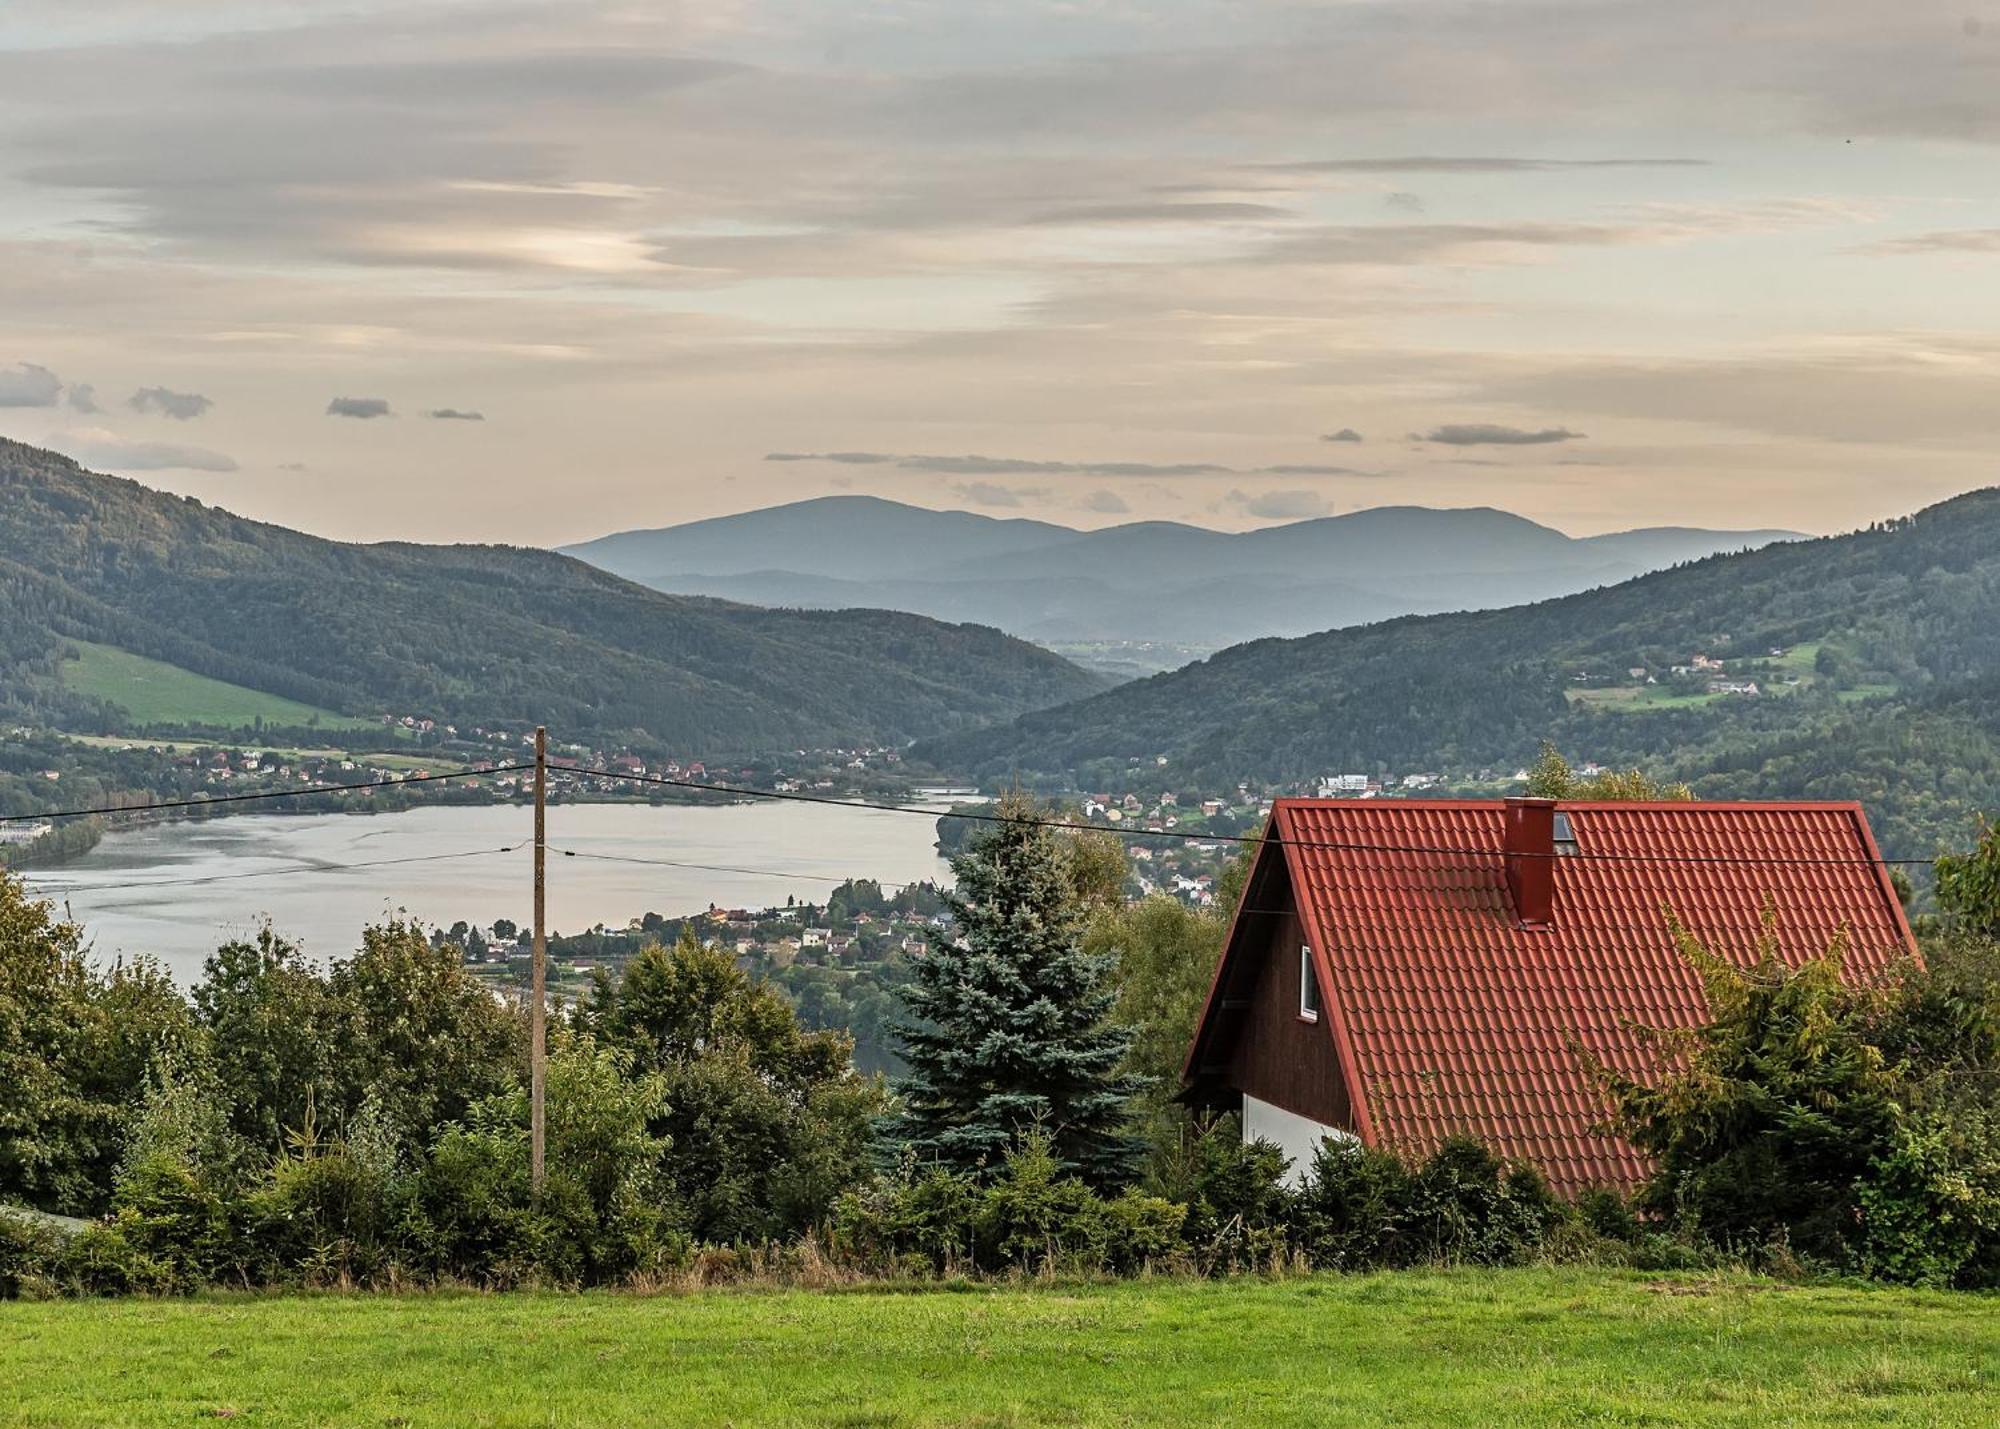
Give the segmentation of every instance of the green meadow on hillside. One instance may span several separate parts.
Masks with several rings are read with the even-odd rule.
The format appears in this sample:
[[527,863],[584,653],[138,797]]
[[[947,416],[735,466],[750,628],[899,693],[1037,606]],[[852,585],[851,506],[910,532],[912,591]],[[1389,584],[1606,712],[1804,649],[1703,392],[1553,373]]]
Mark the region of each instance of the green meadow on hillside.
[[263,1424],[1245,1424],[1333,1423],[1990,1424],[2000,1419],[2000,1302],[1978,1296],[1570,1268],[1196,1282],[1157,1280],[1078,1288],[746,1292],[644,1297],[621,1293],[223,1298],[0,1305],[0,1384],[11,1385],[0,1422],[166,1424],[221,1417]]
[[73,640],[81,658],[63,664],[63,683],[73,691],[105,700],[124,710],[138,727],[160,725],[238,728],[253,726],[260,720],[267,726],[354,729],[379,727],[375,720],[346,715],[208,677],[111,646]]

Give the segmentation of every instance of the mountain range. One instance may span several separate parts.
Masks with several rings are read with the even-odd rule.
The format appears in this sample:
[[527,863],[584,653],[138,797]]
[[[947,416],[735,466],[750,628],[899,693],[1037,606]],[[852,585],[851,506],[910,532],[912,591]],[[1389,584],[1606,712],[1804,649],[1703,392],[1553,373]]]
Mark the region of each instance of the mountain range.
[[415,714],[466,725],[546,722],[565,739],[614,741],[705,755],[890,743],[1002,718],[1097,690],[1105,682],[1043,649],[992,630],[887,611],[781,611],[657,592],[550,551],[504,547],[339,544],[86,470],[59,454],[0,439],[0,715],[74,727],[116,723],[119,714],[76,692],[64,678],[78,641],[108,646],[211,678],[346,715]]
[[1612,583],[1681,562],[1797,537],[1788,531],[1651,528],[1578,538],[1501,510],[1388,507],[1234,533],[1157,520],[1083,531],[1045,522],[933,510],[866,496],[844,494],[653,530],[625,531],[562,549],[564,553],[657,589],[787,608],[887,608],[992,625],[1014,635],[1059,647],[1150,644],[1206,650],[1259,637],[1297,635],[1417,613],[1506,606]]
[[989,727],[923,742],[913,754],[955,774],[1115,791],[1139,783],[1214,791],[1244,780],[1299,788],[1332,773],[1505,778],[1549,737],[1574,756],[1691,780],[1705,797],[1863,798],[1890,846],[1919,857],[1968,834],[1976,811],[2000,806],[2000,488],[1978,491],[1857,533],[1720,555],[1566,597],[1499,610],[1403,618],[1299,638],[1250,641],[1178,670]]

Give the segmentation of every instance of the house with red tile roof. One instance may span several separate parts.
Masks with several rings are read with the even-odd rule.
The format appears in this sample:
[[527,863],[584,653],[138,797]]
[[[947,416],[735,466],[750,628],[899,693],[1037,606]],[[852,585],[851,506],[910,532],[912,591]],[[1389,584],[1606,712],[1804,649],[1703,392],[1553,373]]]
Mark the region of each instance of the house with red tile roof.
[[1258,850],[1183,1071],[1190,1103],[1240,1112],[1244,1136],[1277,1142],[1302,1177],[1324,1137],[1348,1137],[1420,1158],[1453,1133],[1470,1133],[1501,1155],[1538,1165],[1559,1193],[1634,1188],[1651,1170],[1645,1157],[1603,1126],[1609,1110],[1580,1053],[1633,1077],[1659,1074],[1633,1026],[1694,1027],[1709,1016],[1699,977],[1676,949],[1669,914],[1713,953],[1743,964],[1754,962],[1764,906],[1776,906],[1778,954],[1796,966],[1846,938],[1845,975],[1876,979],[1916,952],[1911,930],[1860,806],[1852,803],[1572,802],[1537,799],[1364,801],[1279,799]]

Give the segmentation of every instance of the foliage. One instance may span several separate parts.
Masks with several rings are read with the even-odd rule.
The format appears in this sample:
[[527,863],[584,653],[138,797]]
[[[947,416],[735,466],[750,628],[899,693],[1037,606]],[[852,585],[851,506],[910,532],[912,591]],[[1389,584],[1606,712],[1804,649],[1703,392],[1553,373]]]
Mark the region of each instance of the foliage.
[[1117,998],[1111,1016],[1131,1032],[1125,1066],[1148,1083],[1156,1096],[1167,1096],[1179,1085],[1181,1068],[1220,956],[1226,925],[1221,916],[1193,908],[1164,894],[1099,912],[1082,939],[1085,953],[1111,961],[1116,970]]
[[1692,800],[1694,791],[1685,783],[1662,783],[1638,769],[1606,770],[1588,778],[1577,773],[1552,742],[1544,740],[1523,791],[1531,797],[1571,801],[1635,801]]
[[1842,980],[1843,944],[1793,969],[1778,954],[1775,908],[1767,907],[1754,960],[1745,968],[1708,952],[1676,919],[1670,926],[1682,955],[1701,977],[1712,1020],[1702,1028],[1646,1032],[1668,1070],[1656,1086],[1599,1069],[1633,1144],[1659,1159],[1659,1172],[1646,1197],[1650,1209],[1682,1218],[1724,1244],[1754,1249],[1784,1239],[1796,1253],[1832,1265],[1847,1259],[1854,1223],[1853,1188],[1898,1118],[1898,1074],[1866,1033],[1883,994]]
[[1599,1070],[1627,1134],[1659,1161],[1645,1204],[1687,1232],[1744,1252],[1770,1247],[1812,1263],[1919,1283],[1985,1287],[2000,1280],[2000,951],[1983,942],[1956,940],[1933,944],[1933,965],[1907,967],[1891,985],[1859,988],[1841,979],[1841,946],[1794,969],[1776,955],[1775,912],[1768,910],[1756,960],[1744,968],[1712,955],[1675,923],[1680,950],[1703,980],[1713,1020],[1703,1028],[1649,1034],[1663,1057],[1654,1084]]
[[1944,916],[1954,931],[1962,935],[2000,942],[2000,827],[1982,817],[1980,835],[1973,849],[1963,854],[1941,854],[1934,864],[1936,895]]
[[1180,1256],[1185,1207],[1129,1189],[1114,1195],[1101,1194],[1064,1170],[1045,1134],[1036,1130],[1009,1152],[994,1175],[984,1180],[933,1164],[920,1170],[911,1162],[902,1175],[849,1193],[838,1204],[831,1227],[835,1251],[866,1266],[934,1270],[1133,1272],[1150,1264],[1165,1264]]
[[337,1061],[352,1053],[341,1037],[356,1019],[346,1014],[330,980],[267,925],[252,940],[227,942],[205,961],[203,977],[191,996],[219,1082],[232,1090],[229,1114],[236,1132],[256,1145],[276,1151],[288,1129],[315,1126],[315,1098],[321,1107],[338,1109]]
[[[125,481],[91,474],[59,455],[0,439],[0,711],[66,727],[112,729],[126,723],[100,701],[62,684],[62,663],[77,640],[114,648],[211,680],[353,717],[412,712],[462,726],[546,723],[573,738],[686,754],[885,744],[1010,715],[1097,689],[1102,682],[1051,653],[993,630],[886,611],[769,610],[658,593],[549,552],[499,547],[346,546],[256,522]],[[236,717],[241,711],[187,707],[170,713]]]
[[1237,1117],[1229,1115],[1203,1120],[1185,1118],[1172,1129],[1172,1139],[1156,1148],[1153,1181],[1164,1196],[1188,1207],[1183,1234],[1198,1266],[1211,1272],[1263,1268],[1283,1255],[1295,1237],[1299,1203],[1281,1184],[1289,1161],[1278,1147],[1264,1140],[1244,1142]]
[[461,1119],[474,1102],[502,1091],[523,1061],[519,1022],[466,967],[460,949],[433,946],[420,928],[399,918],[363,930],[363,946],[355,956],[333,963],[327,991],[336,1006],[337,1113],[351,1114],[371,1095],[397,1124],[412,1133]]
[[618,984],[600,983],[576,1011],[576,1024],[628,1059],[636,1070],[660,1078],[663,1108],[651,1123],[664,1142],[661,1169],[691,1235],[706,1241],[755,1240],[796,1235],[825,1217],[837,1196],[864,1176],[873,1121],[883,1108],[880,1087],[850,1070],[850,1041],[836,1032],[803,1030],[793,1010],[769,984],[749,979],[720,948],[701,944],[686,930],[673,948],[652,944],[629,962]]
[[1023,1133],[1044,1131],[1057,1162],[1098,1186],[1123,1184],[1134,1176],[1142,1149],[1126,1128],[1140,1080],[1121,1069],[1132,1034],[1108,1021],[1116,999],[1109,960],[1085,953],[1067,843],[1058,832],[1037,821],[1033,804],[1016,796],[1002,804],[1003,820],[975,836],[952,861],[957,886],[947,900],[954,928],[929,934],[929,947],[912,962],[912,983],[902,992],[907,1015],[900,1031],[908,1074],[899,1083],[898,1137],[949,1167],[991,1175]]
[[16,1200],[50,1212],[88,1215],[105,1210],[127,1123],[144,1097],[149,1073],[160,1057],[188,1048],[191,1021],[164,973],[150,963],[120,964],[104,975],[88,968],[81,929],[55,919],[50,904],[29,900],[19,882],[0,871],[0,1200]]

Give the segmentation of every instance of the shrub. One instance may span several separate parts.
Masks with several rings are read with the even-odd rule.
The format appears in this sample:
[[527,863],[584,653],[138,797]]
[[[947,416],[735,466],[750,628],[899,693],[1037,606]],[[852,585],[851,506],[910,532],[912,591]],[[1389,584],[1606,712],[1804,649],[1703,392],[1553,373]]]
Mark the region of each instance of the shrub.
[[1082,1182],[1065,1174],[1041,1134],[1032,1133],[1004,1159],[998,1174],[981,1198],[974,1223],[980,1263],[989,1268],[1099,1268],[1106,1258],[1109,1232],[1101,1200]]
[[1386,1151],[1365,1147],[1356,1141],[1329,1139],[1322,1143],[1297,1203],[1297,1232],[1301,1247],[1316,1267],[1346,1270],[1405,1263],[1408,1256],[1405,1228],[1412,1192],[1410,1171],[1400,1159]]
[[946,1273],[976,1265],[977,1257],[973,1228],[982,1193],[975,1181],[934,1164],[919,1171],[913,1161],[906,1161],[897,1177],[883,1177],[843,1195],[834,1207],[829,1246],[838,1259],[870,1269]]
[[77,1233],[65,1244],[58,1271],[61,1286],[72,1294],[117,1295],[133,1293],[165,1294],[180,1289],[174,1265],[134,1244],[127,1222],[93,1223]]
[[934,1164],[920,1170],[907,1162],[899,1175],[843,1195],[832,1218],[831,1250],[840,1260],[869,1269],[944,1274],[959,1270],[1104,1272],[1125,1273],[1180,1257],[1186,1207],[1132,1190],[1107,1198],[1060,1167],[1046,1138],[1031,1133],[1005,1160],[990,1184]]
[[1235,1116],[1223,1116],[1204,1123],[1191,1123],[1183,1131],[1169,1191],[1170,1197],[1187,1204],[1183,1236],[1198,1265],[1206,1271],[1223,1272],[1266,1264],[1286,1250],[1296,1213],[1296,1199],[1281,1183],[1289,1163],[1282,1151],[1269,1141],[1243,1142]]
[[1984,1289],[2000,1286],[2000,1114],[1989,1104],[1967,1098],[1922,1112],[1897,1129],[1887,1150],[1876,1157],[1857,1191],[1862,1224],[1861,1268],[1868,1274],[1902,1283]]
[[50,1221],[0,1210],[0,1300],[19,1298],[26,1288],[52,1280],[58,1272],[67,1238],[62,1230]]
[[1569,1214],[1538,1171],[1523,1163],[1504,1163],[1479,1142],[1462,1136],[1447,1139],[1410,1179],[1408,1205],[1400,1220],[1405,1257],[1431,1262],[1505,1265],[1522,1263],[1538,1255],[1552,1230]]
[[391,1266],[395,1251],[392,1239],[398,1199],[408,1188],[399,1173],[399,1148],[392,1128],[377,1104],[368,1102],[345,1136],[322,1143],[311,1121],[290,1136],[290,1148],[271,1167],[265,1182],[250,1198],[248,1217],[265,1260],[264,1271],[282,1276],[298,1272],[311,1284],[371,1283]]

